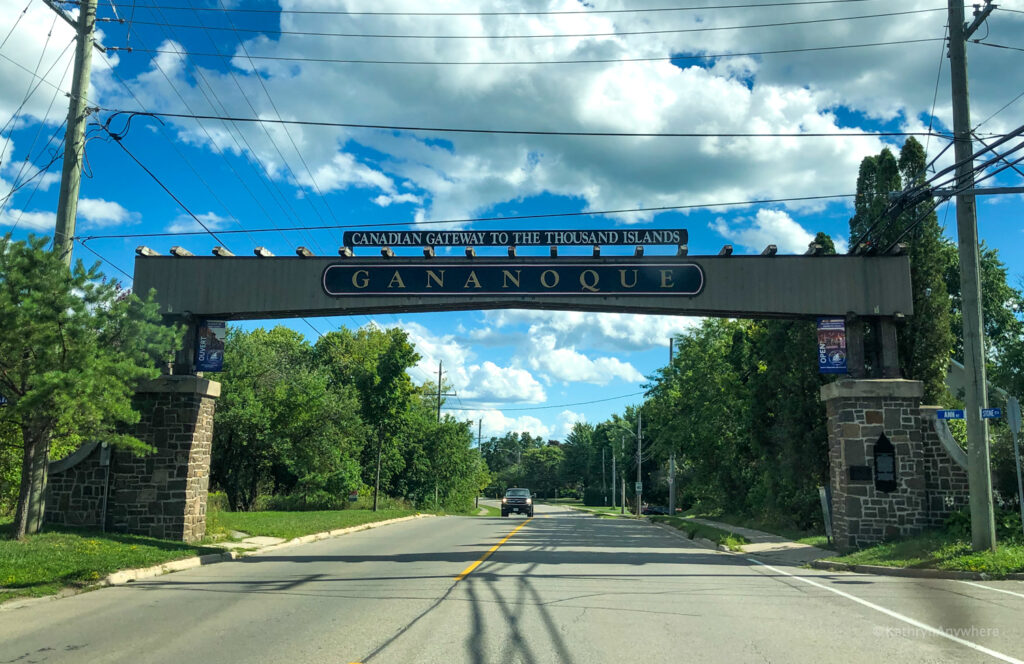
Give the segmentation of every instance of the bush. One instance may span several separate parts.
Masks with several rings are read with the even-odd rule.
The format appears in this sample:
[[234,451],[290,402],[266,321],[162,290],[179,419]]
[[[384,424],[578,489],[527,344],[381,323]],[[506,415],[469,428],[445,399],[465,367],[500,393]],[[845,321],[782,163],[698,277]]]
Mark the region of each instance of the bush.
[[[994,515],[997,541],[1019,541],[1023,540],[1020,515],[1018,509],[1008,509],[996,506]],[[971,521],[969,507],[965,506],[948,517],[945,522],[945,530],[952,537],[963,540],[971,540]]]

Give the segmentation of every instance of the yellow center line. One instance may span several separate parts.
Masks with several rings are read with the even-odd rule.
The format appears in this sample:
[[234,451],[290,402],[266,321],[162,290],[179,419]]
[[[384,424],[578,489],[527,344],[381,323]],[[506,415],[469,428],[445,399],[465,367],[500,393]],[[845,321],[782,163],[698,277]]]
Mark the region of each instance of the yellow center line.
[[455,578],[456,582],[462,580],[472,572],[495,552],[499,548],[505,543],[517,532],[530,522],[533,517],[527,519],[490,549],[478,560],[474,562],[459,574]]

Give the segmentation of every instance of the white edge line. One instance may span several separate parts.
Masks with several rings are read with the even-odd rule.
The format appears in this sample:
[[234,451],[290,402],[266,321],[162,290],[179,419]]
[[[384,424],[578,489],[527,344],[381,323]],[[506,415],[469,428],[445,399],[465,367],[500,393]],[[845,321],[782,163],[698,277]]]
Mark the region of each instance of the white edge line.
[[1012,595],[1019,597],[1024,598],[1024,594],[993,587],[987,586],[982,584],[969,581],[962,580],[959,582],[963,583],[980,588],[988,590],[1007,594]]
[[1024,661],[1015,658],[953,635],[904,615],[855,596],[804,577],[792,574],[763,563],[753,558],[747,558],[748,561],[777,573],[787,576],[846,598],[869,608],[928,632],[990,656],[999,660],[1013,664],[1024,664]]

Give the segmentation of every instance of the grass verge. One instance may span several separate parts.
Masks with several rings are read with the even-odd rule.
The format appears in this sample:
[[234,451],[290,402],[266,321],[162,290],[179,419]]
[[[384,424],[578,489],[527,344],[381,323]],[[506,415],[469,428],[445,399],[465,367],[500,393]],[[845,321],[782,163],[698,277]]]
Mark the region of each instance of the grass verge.
[[696,522],[683,517],[651,516],[651,521],[658,523],[664,523],[685,532],[690,539],[697,537],[708,539],[720,545],[724,545],[732,551],[741,551],[743,545],[751,543],[747,538],[724,530]]
[[488,505],[481,504],[479,508],[487,511],[483,514],[477,514],[478,516],[495,517],[501,517],[501,512],[500,508],[495,507]]
[[875,565],[902,568],[934,569],[967,571],[983,573],[993,578],[1000,578],[1010,573],[1024,572],[1024,545],[1019,540],[1000,544],[996,552],[973,552],[969,541],[956,538],[943,531],[932,531],[916,537],[884,543],[846,555],[831,557],[825,560],[855,565]]
[[11,538],[10,523],[0,525],[0,603],[18,597],[36,597],[54,594],[67,587],[80,588],[93,584],[110,574],[119,570],[151,566],[198,555],[221,552],[223,550],[145,537],[47,526],[46,532],[29,536],[22,542]]
[[811,530],[803,529],[788,525],[756,518],[724,513],[719,510],[710,510],[697,508],[686,511],[684,515],[716,521],[730,525],[747,528],[777,535],[796,542],[822,548],[829,548],[827,536]]
[[253,536],[266,536],[290,539],[316,533],[345,528],[412,515],[417,513],[413,510],[397,509],[373,511],[367,510],[348,509],[337,511],[308,511],[296,512],[274,511],[246,512],[232,512],[218,511],[213,517],[215,532],[240,531]]

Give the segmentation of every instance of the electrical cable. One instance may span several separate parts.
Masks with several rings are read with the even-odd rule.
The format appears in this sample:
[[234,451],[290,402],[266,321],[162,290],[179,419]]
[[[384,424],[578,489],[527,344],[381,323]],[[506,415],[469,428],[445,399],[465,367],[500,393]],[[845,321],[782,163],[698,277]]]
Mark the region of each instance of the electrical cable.
[[[846,198],[854,198],[855,194],[824,195],[767,199],[714,203],[632,208],[623,209],[517,215],[439,220],[410,221],[344,225],[336,228],[374,228],[404,226],[418,226],[442,224],[460,224],[482,222],[523,220],[606,215],[642,212],[657,212],[720,207],[742,206]],[[83,236],[92,239],[146,238],[151,237],[173,237],[206,234],[198,231],[168,232],[121,234],[107,234]],[[280,228],[250,229],[251,233],[278,232]],[[319,226],[306,226],[291,230],[324,230]],[[221,234],[233,234],[241,231],[225,230]]]
[[[377,11],[266,9],[235,7],[199,7],[199,11],[218,12],[278,14],[345,15],[352,16],[439,16],[443,17],[460,16],[511,16],[612,14],[714,10],[721,9],[774,8],[788,6],[801,6],[863,2],[871,0],[804,0],[798,1],[718,5],[604,10],[596,9],[576,10],[519,11],[465,12],[414,12]],[[149,9],[186,10],[192,7],[161,5],[138,5],[139,8]],[[73,0],[68,4],[79,4],[77,0]]]
[[[487,406],[470,404],[472,405],[464,410],[476,411],[485,410],[499,410],[503,412],[512,412],[550,409],[592,404],[623,399],[643,394],[645,392],[641,391],[618,396],[588,401],[586,401],[564,404],[531,407],[515,408],[503,408],[492,405]],[[453,407],[442,407],[451,410],[459,410]]]
[[79,244],[84,248],[96,256],[102,261],[106,263],[122,274],[130,280],[133,281],[133,276],[121,268],[92,248],[86,244],[86,241],[78,240]]
[[[702,33],[706,32],[783,27],[891,17],[946,11],[946,7],[842,17],[833,17],[768,23],[727,26],[705,26],[690,28],[610,32],[542,34],[510,35],[444,35],[410,34],[343,33],[264,29],[211,26],[204,26],[209,29],[271,35],[282,35],[373,39],[474,40],[479,39],[490,40],[513,39],[547,39],[640,36],[671,34]],[[205,27],[190,24],[166,23],[165,26],[188,29],[202,29]],[[135,24],[154,25],[162,25],[154,22],[136,20]],[[113,19],[98,19],[110,23]]]
[[143,113],[102,107],[102,111],[117,114],[127,113],[162,118],[225,120],[235,122],[268,123],[273,124],[344,128],[418,132],[550,136],[593,137],[690,138],[803,138],[846,137],[850,138],[865,137],[875,138],[884,137],[901,137],[934,135],[952,141],[952,135],[936,132],[898,132],[892,131],[870,132],[752,132],[748,133],[736,132],[719,133],[711,132],[598,132],[543,130],[522,130],[413,126],[283,119],[251,118],[163,112],[156,111]]
[[128,156],[148,174],[176,203],[212,237],[224,246],[228,245],[220,239],[215,232],[208,227],[198,216],[194,214],[184,202],[179,198],[147,167],[130,151],[124,145],[122,139],[124,134],[114,134],[105,124],[100,126]]
[[[330,58],[247,55],[250,60],[347,64],[430,66],[481,66],[536,65],[601,64],[624,62],[649,62],[707,60],[727,58],[830,51],[885,46],[915,44],[946,40],[937,38],[916,39],[854,44],[729,53],[640,57],[551,60],[479,61],[428,61]],[[145,49],[108,46],[108,51],[152,53],[164,54],[173,52],[165,49]],[[215,57],[223,59],[234,59],[237,55],[229,54],[188,51],[181,51],[194,57]]]
[[988,42],[984,42],[977,40],[967,40],[973,43],[994,48],[1024,52],[1024,48],[1013,46],[1004,45],[996,44]]

